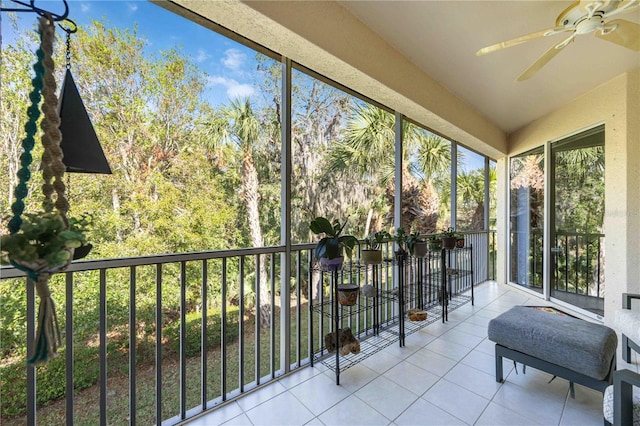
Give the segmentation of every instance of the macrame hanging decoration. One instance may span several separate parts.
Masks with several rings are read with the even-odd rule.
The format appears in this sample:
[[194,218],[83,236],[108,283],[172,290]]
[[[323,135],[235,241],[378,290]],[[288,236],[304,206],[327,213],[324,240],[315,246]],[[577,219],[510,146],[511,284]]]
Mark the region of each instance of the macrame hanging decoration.
[[[22,143],[23,152],[20,158],[20,169],[17,174],[19,182],[15,190],[16,199],[12,206],[13,217],[8,224],[10,234],[17,234],[23,224],[24,200],[28,194],[27,184],[31,175],[29,170],[32,160],[31,152],[34,146],[34,138],[37,131],[37,122],[40,116],[38,106],[43,97],[42,108],[43,118],[41,122],[42,135],[41,140],[44,150],[42,157],[41,171],[43,180],[42,191],[44,197],[42,205],[44,211],[41,215],[49,215],[55,220],[62,220],[64,229],[69,230],[69,223],[67,216],[69,205],[65,195],[65,186],[63,182],[65,167],[62,161],[63,154],[60,148],[61,134],[59,130],[60,120],[57,111],[56,83],[54,77],[54,64],[52,59],[55,24],[50,18],[42,17],[39,20],[40,46],[36,53],[37,60],[34,66],[35,76],[32,80],[33,89],[30,94],[31,105],[27,108],[28,121],[25,126],[26,136]],[[66,268],[72,260],[74,248],[62,247],[56,260],[41,258],[28,262],[11,259],[11,263],[17,268],[26,272],[28,276],[34,283],[40,302],[37,323],[37,330],[32,357],[26,361],[31,364],[45,362],[54,357],[61,342],[60,330],[55,310],[55,305],[49,289],[49,279],[51,275]]]

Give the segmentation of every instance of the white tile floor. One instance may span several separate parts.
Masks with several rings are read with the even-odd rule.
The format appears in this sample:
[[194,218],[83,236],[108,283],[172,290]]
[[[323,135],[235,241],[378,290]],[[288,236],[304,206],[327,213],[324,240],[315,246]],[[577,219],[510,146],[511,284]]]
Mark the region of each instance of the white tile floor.
[[[475,306],[467,304],[450,313],[448,323],[437,322],[407,337],[405,346],[401,349],[396,343],[343,372],[340,377],[340,386],[335,386],[335,374],[322,365],[306,368],[191,421],[190,426],[215,425],[512,425],[602,425],[602,394],[579,385],[575,385],[575,399],[570,398],[568,381],[557,378],[549,384],[550,375],[531,368],[523,375],[519,364],[517,374],[511,362],[505,359],[505,383],[495,382],[494,345],[487,338],[487,326],[490,319],[518,304],[551,304],[519,290],[494,283],[486,283],[476,287]],[[618,368],[630,368],[637,372],[637,364],[625,364],[618,349]]]

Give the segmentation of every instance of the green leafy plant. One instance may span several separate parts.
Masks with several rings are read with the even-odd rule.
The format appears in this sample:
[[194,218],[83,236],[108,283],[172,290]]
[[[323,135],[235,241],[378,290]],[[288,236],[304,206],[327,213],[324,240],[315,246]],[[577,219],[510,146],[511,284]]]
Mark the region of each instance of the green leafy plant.
[[381,250],[382,242],[386,239],[391,238],[390,234],[385,231],[378,231],[372,233],[364,239],[367,250]]
[[442,236],[439,234],[433,234],[428,236],[428,242],[430,250],[434,251],[438,251],[441,250],[442,246]]
[[64,264],[69,261],[72,255],[70,249],[75,249],[87,243],[85,234],[91,223],[91,217],[85,214],[79,218],[70,218],[68,230],[61,215],[56,212],[41,212],[23,215],[23,221],[18,232],[11,234],[2,235],[0,239],[1,252],[0,263],[8,265],[11,261],[29,263],[42,259],[46,261],[49,266],[55,266]]
[[415,231],[407,235],[406,239],[406,243],[408,251],[413,255],[415,250],[415,247],[417,243],[423,242],[418,231]]
[[452,238],[457,237],[458,234],[456,232],[454,228],[450,227],[449,227],[443,231],[441,235],[442,238]]
[[412,253],[416,243],[420,241],[419,232],[415,231],[411,233],[407,233],[403,227],[398,227],[393,238],[396,243],[402,251],[408,251]]
[[347,257],[351,257],[355,246],[359,242],[353,235],[341,235],[347,222],[342,225],[338,219],[334,220],[333,224],[327,219],[323,217],[317,217],[310,222],[310,230],[317,235],[325,234],[316,245],[315,252],[316,258],[321,258],[334,259],[342,256],[343,249]]

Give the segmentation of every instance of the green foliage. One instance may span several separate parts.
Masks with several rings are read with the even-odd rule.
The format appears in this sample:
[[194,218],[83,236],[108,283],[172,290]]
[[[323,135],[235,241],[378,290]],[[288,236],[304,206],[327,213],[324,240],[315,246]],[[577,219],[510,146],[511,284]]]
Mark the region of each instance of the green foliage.
[[[66,384],[65,377],[65,357],[67,348],[63,347],[58,352],[58,357],[53,359],[46,364],[37,367],[38,392],[37,399],[39,405],[64,397]],[[99,347],[94,344],[75,344],[74,349],[74,362],[77,367],[74,371],[74,384],[76,390],[82,390],[98,383],[99,373]],[[3,416],[11,417],[25,412],[26,386],[3,386],[2,403]],[[201,330],[202,314],[194,312],[187,315],[186,322],[186,340],[187,356],[195,356],[200,354],[201,346]],[[109,369],[121,369],[127,372],[128,364],[127,335],[121,340],[109,341]],[[13,361],[4,363],[0,368],[0,384],[25,382],[25,369],[24,360],[13,357]],[[207,317],[207,347],[211,349],[220,346],[221,342],[222,319],[220,310],[210,310]],[[165,343],[163,347],[163,355],[167,357],[175,356],[179,352],[180,330],[178,321],[171,321],[163,330]],[[136,349],[138,367],[153,365],[154,361],[155,340],[140,340]],[[237,307],[228,307],[226,315],[226,344],[234,343],[238,339],[239,325],[239,311]],[[91,334],[84,333],[84,339],[91,338]],[[155,333],[155,327],[152,327],[149,332]],[[83,338],[75,336],[76,341]],[[139,321],[145,321],[144,317]]]
[[441,232],[441,237],[446,238],[452,238],[457,237],[457,234],[455,229],[451,227],[448,227]]
[[[199,312],[191,312],[186,315],[186,334],[185,343],[187,357],[198,356],[201,351],[201,336],[202,314]],[[207,319],[207,348],[212,349],[220,346],[221,342],[222,318],[220,309],[213,312],[208,313]],[[168,355],[175,354],[179,354],[180,342],[180,333],[179,322],[176,321],[169,324],[164,331],[164,337],[167,342],[166,350]],[[239,321],[239,307],[228,307],[226,311],[226,342],[231,343],[237,340],[239,331],[238,323]]]
[[325,234],[316,245],[315,251],[315,255],[318,259],[322,258],[333,259],[341,256],[343,249],[348,258],[352,256],[353,249],[358,241],[353,235],[341,235],[344,228],[347,222],[342,225],[338,219],[334,220],[333,224],[327,219],[323,217],[317,217],[310,222],[310,230],[316,234]]
[[387,231],[376,231],[367,236],[364,241],[368,250],[379,250],[381,247],[383,241],[392,237],[390,235]]

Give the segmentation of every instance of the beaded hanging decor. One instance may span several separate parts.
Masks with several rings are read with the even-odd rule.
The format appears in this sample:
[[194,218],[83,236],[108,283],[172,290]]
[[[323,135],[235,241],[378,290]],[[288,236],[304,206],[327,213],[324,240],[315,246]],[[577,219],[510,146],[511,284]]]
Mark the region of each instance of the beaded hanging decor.
[[[22,142],[23,152],[20,157],[20,168],[17,173],[18,181],[15,191],[15,200],[11,207],[13,215],[8,224],[9,235],[2,235],[3,260],[8,260],[15,267],[25,272],[34,285],[40,300],[37,331],[31,355],[27,362],[34,364],[44,362],[54,357],[61,343],[60,331],[54,304],[49,288],[49,279],[52,274],[65,269],[71,262],[74,249],[84,242],[84,235],[76,230],[71,230],[68,216],[69,204],[65,196],[63,153],[60,148],[61,134],[59,129],[60,121],[57,111],[56,83],[54,77],[54,64],[52,58],[55,25],[49,17],[40,17],[39,22],[40,45],[36,53],[37,59],[33,67],[35,74],[30,95],[30,105],[27,110],[28,120],[25,126],[26,135]],[[40,126],[42,130],[41,142],[44,149],[41,166],[43,199],[41,212],[30,214],[25,213],[25,199],[29,193],[27,184],[31,177],[32,151],[34,147],[38,121],[41,115],[39,108],[40,102],[43,115]]]

